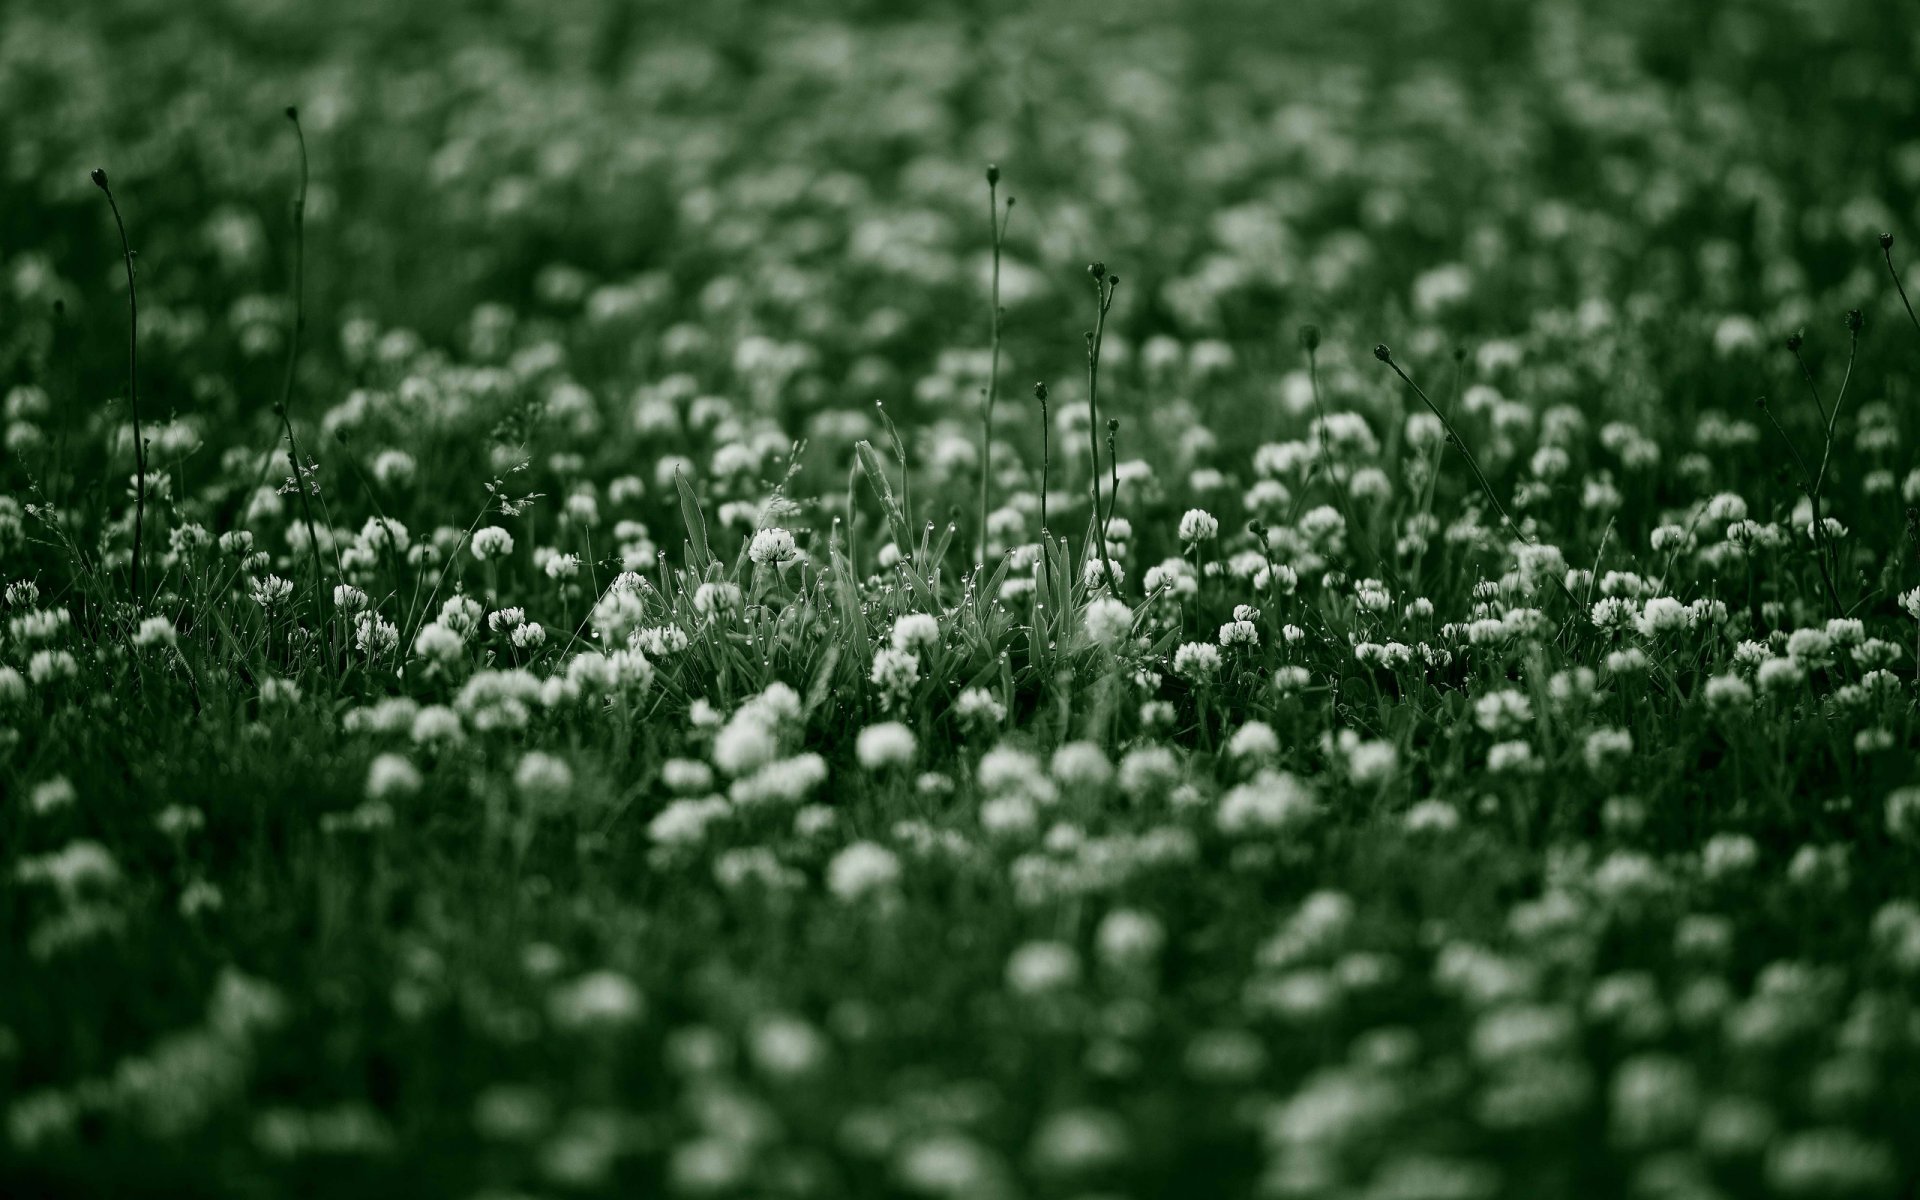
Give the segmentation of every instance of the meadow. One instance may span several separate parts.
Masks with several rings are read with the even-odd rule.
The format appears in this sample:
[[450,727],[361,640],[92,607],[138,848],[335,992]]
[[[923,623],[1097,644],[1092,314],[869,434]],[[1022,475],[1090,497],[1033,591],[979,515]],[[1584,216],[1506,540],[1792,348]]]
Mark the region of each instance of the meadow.
[[8,0],[0,24],[0,1190],[13,1197],[1266,1197],[1337,1200],[1913,1196],[1920,1185],[1920,418],[1920,23],[1866,0],[1476,0],[861,2]]

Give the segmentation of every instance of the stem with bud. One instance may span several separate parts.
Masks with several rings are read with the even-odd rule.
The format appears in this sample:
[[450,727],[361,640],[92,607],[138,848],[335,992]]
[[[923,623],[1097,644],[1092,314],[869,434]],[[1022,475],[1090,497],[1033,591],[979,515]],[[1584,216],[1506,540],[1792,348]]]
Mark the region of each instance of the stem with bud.
[[1894,239],[1892,233],[1885,233],[1880,236],[1880,244],[1887,267],[1909,316],[1917,331],[1920,331],[1920,316],[1916,316],[1913,308],[1907,296],[1891,257],[1891,249]]
[[981,483],[978,564],[984,568],[987,555],[993,414],[997,398],[997,382],[1000,356],[1003,313],[999,300],[1002,250],[1007,223],[1010,218],[1015,199],[1008,197],[1003,215],[997,199],[998,166],[990,164],[985,172],[989,188],[989,220],[992,260],[990,291],[991,344],[989,373],[984,406],[981,457]]
[[305,475],[300,465],[289,407],[304,320],[304,218],[309,176],[308,157],[296,107],[288,106],[285,112],[296,134],[300,163],[299,183],[292,209],[294,241],[293,266],[290,284],[293,311],[290,322],[288,355],[280,402],[276,406],[276,412],[281,417],[288,447],[287,455],[294,485],[298,488],[303,514],[308,528],[310,548],[313,561],[316,614],[325,615],[324,568],[318,545],[318,528],[314,519]]
[[136,497],[131,574],[132,599],[137,610],[143,603],[141,576],[145,494],[147,490],[145,445],[141,425],[137,391],[137,301],[133,255],[121,215],[104,169],[96,168],[91,173],[90,179],[106,195],[122,242],[124,262],[129,291],[128,382],[130,412],[133,426],[136,465]]
[[1087,337],[1090,423],[1089,429],[1091,482],[1093,497],[1093,513],[1098,532],[1100,556],[1108,588],[1116,597],[1120,589],[1107,550],[1107,525],[1102,509],[1098,448],[1099,413],[1097,402],[1098,370],[1106,317],[1112,305],[1119,278],[1107,274],[1103,263],[1096,262],[1087,269],[1095,284],[1097,304],[1096,328]]

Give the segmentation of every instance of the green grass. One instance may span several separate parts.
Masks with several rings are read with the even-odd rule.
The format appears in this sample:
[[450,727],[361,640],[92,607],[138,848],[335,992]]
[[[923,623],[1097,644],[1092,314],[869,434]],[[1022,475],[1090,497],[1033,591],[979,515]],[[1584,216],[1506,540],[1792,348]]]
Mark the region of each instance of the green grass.
[[[999,7],[530,5],[12,4],[0,15],[0,583],[0,1191],[8,1195],[884,1196],[1901,1196],[1920,1173],[1920,820],[1914,383],[1920,332],[1897,284],[1920,225],[1915,44],[1878,5],[1337,2],[1287,16],[1236,1]],[[122,217],[139,301],[131,334]]]

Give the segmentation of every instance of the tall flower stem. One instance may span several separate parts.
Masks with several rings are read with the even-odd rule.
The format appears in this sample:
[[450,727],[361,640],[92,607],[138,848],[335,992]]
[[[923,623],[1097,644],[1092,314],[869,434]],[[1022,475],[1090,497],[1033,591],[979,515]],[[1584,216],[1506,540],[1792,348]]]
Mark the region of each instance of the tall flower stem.
[[121,240],[129,294],[128,358],[128,388],[136,464],[136,486],[131,577],[132,600],[137,610],[144,602],[141,580],[143,549],[144,506],[147,489],[146,453],[137,392],[137,300],[133,255],[123,221],[104,169],[96,168],[91,174],[91,181],[106,195]]

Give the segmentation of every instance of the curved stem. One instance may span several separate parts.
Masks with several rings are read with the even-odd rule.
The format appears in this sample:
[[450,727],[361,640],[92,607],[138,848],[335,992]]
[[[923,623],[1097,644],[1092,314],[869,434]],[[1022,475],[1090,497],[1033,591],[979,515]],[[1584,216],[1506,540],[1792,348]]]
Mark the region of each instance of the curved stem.
[[92,177],[108,199],[123,248],[123,257],[129,292],[128,368],[129,405],[133,427],[136,468],[136,497],[131,574],[132,597],[136,610],[143,602],[141,579],[143,548],[144,504],[146,492],[146,458],[137,391],[137,299],[133,255],[123,221],[104,171],[96,170]]
[[313,562],[316,619],[325,620],[324,568],[318,544],[318,527],[315,521],[309,496],[307,477],[300,464],[289,406],[304,323],[304,217],[309,177],[308,155],[296,109],[289,107],[286,114],[296,134],[300,161],[299,185],[293,205],[294,254],[290,288],[293,305],[289,335],[289,348],[280,401],[276,408],[282,420],[288,446],[287,456],[294,486],[298,489]]

